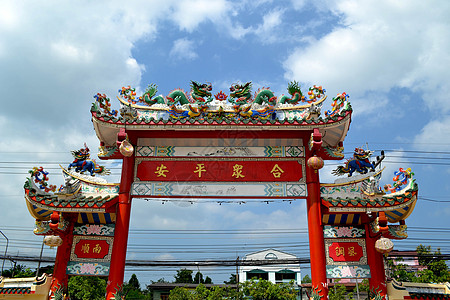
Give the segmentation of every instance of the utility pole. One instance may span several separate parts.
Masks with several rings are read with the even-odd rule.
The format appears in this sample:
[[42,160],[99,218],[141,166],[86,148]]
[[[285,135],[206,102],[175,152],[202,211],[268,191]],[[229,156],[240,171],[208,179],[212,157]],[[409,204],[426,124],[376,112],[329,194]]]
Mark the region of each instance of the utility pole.
[[38,265],[36,272],[36,279],[39,275],[40,267],[43,251],[44,245],[44,241],[43,239],[42,244],[40,254]]
[[9,243],[9,239],[6,236],[1,230],[0,232],[6,240],[7,241],[4,255],[2,266],[2,271],[1,269],[2,274],[0,274],[0,277],[3,273],[4,269],[4,265],[7,253]]
[[239,292],[239,274],[238,270],[239,260],[239,256],[237,256],[236,263],[236,291],[238,295]]

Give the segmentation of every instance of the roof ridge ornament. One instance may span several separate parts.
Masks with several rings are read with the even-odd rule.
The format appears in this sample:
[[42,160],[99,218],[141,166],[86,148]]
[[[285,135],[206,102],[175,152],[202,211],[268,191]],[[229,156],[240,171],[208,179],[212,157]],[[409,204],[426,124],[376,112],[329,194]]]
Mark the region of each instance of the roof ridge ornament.
[[[166,96],[160,95],[156,96],[159,87],[153,83],[149,85],[141,96],[137,97],[136,89],[129,86],[120,88],[118,98],[121,104],[120,111],[111,109],[110,99],[104,94],[98,93],[94,96],[95,100],[91,111],[106,121],[130,124],[141,124],[144,120],[145,124],[151,119],[156,121],[163,120],[178,120],[182,119],[203,120],[213,120],[237,122],[242,122],[247,119],[264,120],[269,122],[284,121],[291,122],[295,120],[309,123],[314,122],[327,122],[320,117],[323,103],[326,98],[325,89],[316,85],[310,87],[306,96],[302,93],[300,84],[296,81],[289,82],[287,89],[289,96],[283,95],[277,97],[269,87],[261,87],[252,95],[253,82],[239,83],[234,83],[230,86],[228,95],[221,90],[213,96],[212,92],[213,88],[211,83],[200,83],[196,81],[190,81],[191,90],[189,94],[179,88],[173,90]],[[324,115],[336,122],[336,117],[343,117],[342,113],[351,111],[351,107],[347,101],[348,97],[347,93],[342,93],[333,99],[332,109]]]

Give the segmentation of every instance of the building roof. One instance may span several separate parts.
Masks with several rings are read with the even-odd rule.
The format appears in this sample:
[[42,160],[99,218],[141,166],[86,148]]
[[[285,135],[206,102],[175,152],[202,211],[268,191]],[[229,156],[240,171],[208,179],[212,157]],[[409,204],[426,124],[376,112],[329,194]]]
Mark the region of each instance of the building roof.
[[243,259],[244,260],[248,259],[253,256],[264,253],[268,254],[271,253],[275,253],[282,254],[285,256],[291,256],[292,258],[296,258],[298,257],[293,254],[292,254],[282,251],[271,248],[267,249],[266,249],[250,253],[245,255]]

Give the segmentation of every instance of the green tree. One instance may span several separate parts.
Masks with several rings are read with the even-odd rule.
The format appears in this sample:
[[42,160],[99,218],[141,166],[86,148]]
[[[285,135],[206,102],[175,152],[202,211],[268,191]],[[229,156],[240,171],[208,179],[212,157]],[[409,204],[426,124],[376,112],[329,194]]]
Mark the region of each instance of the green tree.
[[402,263],[403,262],[403,258],[398,257],[400,258],[391,259],[387,259],[386,261],[387,267],[389,271],[389,277],[401,282],[411,282],[413,281],[415,276],[414,272],[408,271],[408,267],[407,265]]
[[132,274],[129,281],[128,282],[128,286],[133,289],[141,291],[140,290],[140,284],[138,279],[136,275],[137,274]]
[[433,253],[430,246],[419,245],[416,250],[419,256],[419,264],[427,267],[427,270],[419,271],[415,281],[424,283],[428,282],[441,283],[450,281],[450,273],[446,261],[439,257],[441,254],[440,247]]
[[171,300],[189,300],[193,299],[192,293],[185,288],[181,287],[176,287],[170,291],[169,298]]
[[236,279],[237,281],[237,277],[236,274],[230,274],[230,277],[228,281],[224,281],[225,284],[235,284],[237,283]]
[[69,278],[68,286],[69,295],[72,300],[102,300],[105,298],[106,288],[106,280],[100,277],[86,276],[73,276]]
[[212,284],[213,283],[211,278],[208,276],[207,275],[204,281],[205,284]]
[[4,277],[15,278],[34,277],[35,275],[35,271],[33,271],[29,268],[24,265],[18,264],[14,264],[14,266],[9,269],[3,270],[2,275]]
[[311,283],[312,281],[309,275],[307,274],[306,274],[301,281],[301,283]]
[[204,283],[203,274],[201,272],[197,272],[195,275],[194,280],[193,278],[193,283],[198,283],[196,284]]
[[439,257],[441,253],[439,248],[433,252],[431,246],[425,246],[420,244],[416,249],[418,256],[419,265],[424,266],[426,269],[416,272],[416,273],[410,270],[409,266],[402,264],[403,258],[389,259],[386,260],[389,270],[389,276],[399,281],[429,283],[437,283],[450,281],[450,274],[446,261]]
[[192,275],[193,271],[192,270],[188,270],[183,268],[184,269],[177,270],[177,274],[173,277],[175,277],[175,283],[193,283],[193,280]]
[[292,281],[288,284],[274,284],[266,280],[261,280],[256,281],[255,280],[247,281],[242,284],[242,291],[245,296],[251,296],[253,300],[294,300],[297,296],[297,292],[294,287],[294,282]]
[[215,286],[210,289],[206,288],[203,284],[199,284],[195,290],[189,290],[185,288],[181,287],[177,287],[171,291],[169,296],[169,300],[207,300],[230,299],[243,299],[242,295],[241,293],[237,293],[235,289],[225,288]]
[[150,297],[150,293],[146,293],[146,295],[141,291],[140,286],[139,280],[135,274],[132,274],[128,282],[124,286],[124,291],[126,296],[125,299],[146,299],[146,296]]
[[165,278],[160,278],[156,281],[151,280],[151,283],[169,283],[169,281],[166,281]]
[[342,284],[335,284],[334,287],[330,288],[328,292],[329,300],[345,300],[346,298],[347,291],[345,286]]
[[39,275],[41,275],[45,273],[46,274],[53,274],[54,270],[54,265],[46,265],[48,266],[40,267],[39,271]]

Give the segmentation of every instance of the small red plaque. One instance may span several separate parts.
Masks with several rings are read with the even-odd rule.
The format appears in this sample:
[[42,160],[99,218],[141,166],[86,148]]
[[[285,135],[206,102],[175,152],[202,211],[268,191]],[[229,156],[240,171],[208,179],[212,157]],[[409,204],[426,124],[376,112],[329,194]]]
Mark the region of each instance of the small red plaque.
[[106,240],[90,239],[80,239],[75,246],[74,253],[78,258],[84,258],[103,259],[108,255],[110,246]]
[[364,254],[363,247],[356,242],[333,242],[329,247],[329,256],[336,262],[356,262],[360,261]]

